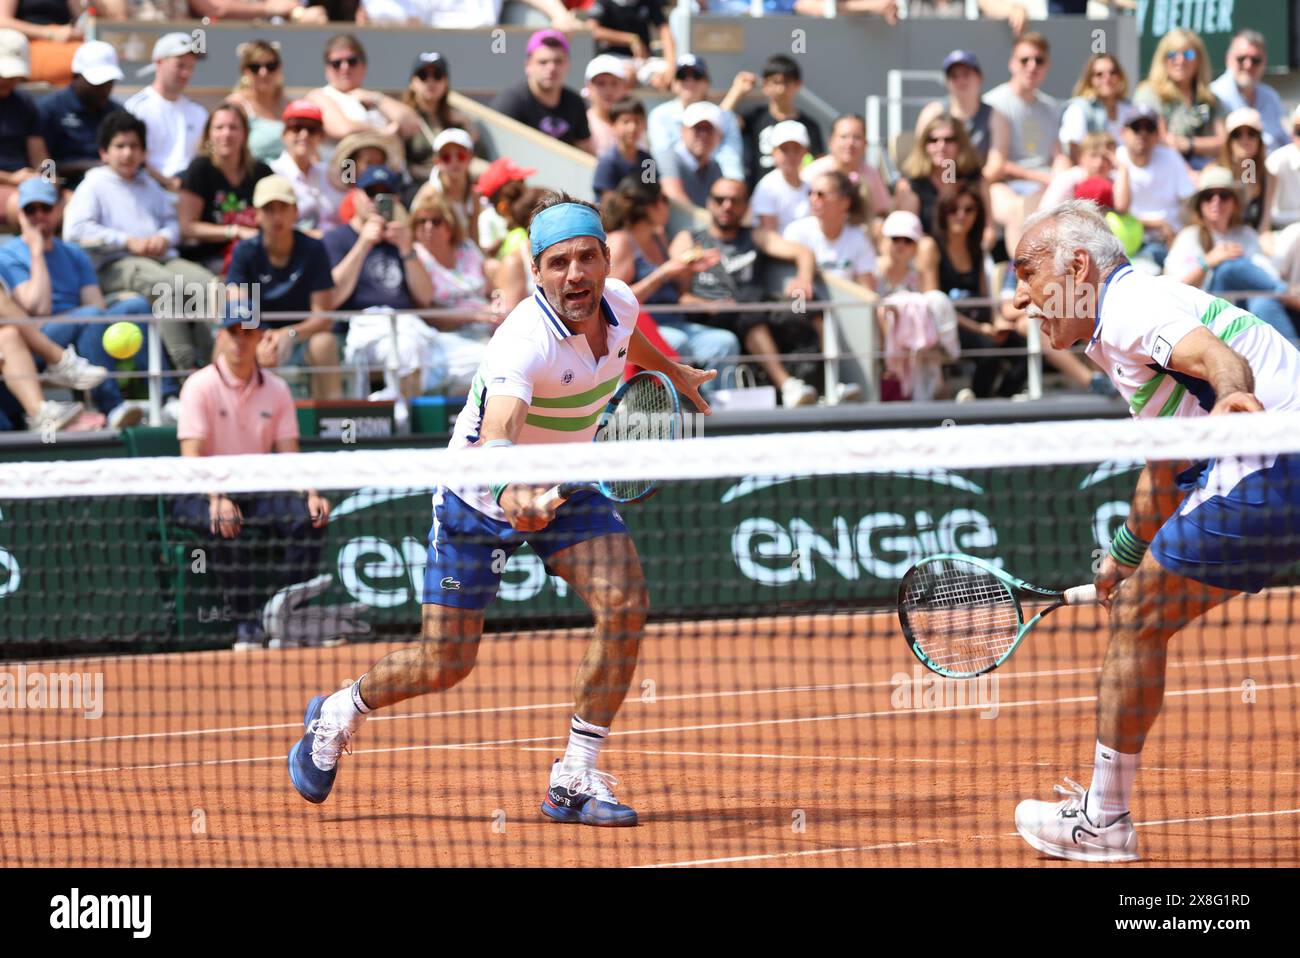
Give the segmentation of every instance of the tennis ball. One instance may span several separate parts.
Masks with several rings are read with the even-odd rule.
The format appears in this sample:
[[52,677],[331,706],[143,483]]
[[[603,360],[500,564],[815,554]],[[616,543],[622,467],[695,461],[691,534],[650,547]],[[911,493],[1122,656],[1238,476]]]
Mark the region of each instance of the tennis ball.
[[1119,238],[1129,256],[1135,255],[1142,246],[1144,230],[1140,221],[1130,214],[1120,214],[1113,211],[1107,213],[1105,218],[1108,225],[1115,236]]
[[142,345],[143,337],[141,330],[136,324],[125,321],[121,321],[108,326],[103,335],[103,344],[107,353],[115,359],[127,359],[136,355]]

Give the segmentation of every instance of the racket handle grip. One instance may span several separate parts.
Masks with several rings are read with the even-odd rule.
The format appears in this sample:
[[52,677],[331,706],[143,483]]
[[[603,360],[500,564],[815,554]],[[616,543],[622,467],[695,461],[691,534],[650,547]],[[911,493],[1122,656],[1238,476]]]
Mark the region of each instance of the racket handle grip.
[[537,501],[537,506],[544,509],[563,503],[583,487],[579,484],[566,483],[554,486],[545,492]]
[[1098,603],[1097,592],[1095,585],[1089,584],[1067,589],[1063,594],[1065,605],[1092,605]]

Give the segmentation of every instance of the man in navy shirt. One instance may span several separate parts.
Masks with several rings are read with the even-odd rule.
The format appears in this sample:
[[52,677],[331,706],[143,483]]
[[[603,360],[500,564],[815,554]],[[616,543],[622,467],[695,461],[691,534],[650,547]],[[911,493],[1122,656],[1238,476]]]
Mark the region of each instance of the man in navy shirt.
[[6,223],[17,225],[18,221],[17,186],[25,180],[40,175],[41,168],[48,155],[38,128],[37,108],[32,97],[17,86],[30,76],[28,41],[19,31],[0,28],[0,210]]
[[96,136],[100,123],[110,113],[124,108],[111,96],[115,83],[123,78],[116,51],[110,44],[102,41],[91,41],[81,45],[74,54],[71,65],[73,77],[70,85],[40,100],[37,106],[40,130],[51,158],[55,161],[58,173],[67,188],[75,189],[88,169],[101,164]]
[[525,81],[501,91],[491,104],[492,108],[524,124],[589,153],[593,153],[585,103],[576,92],[564,86],[570,63],[568,40],[558,30],[541,30],[531,36],[526,46]]
[[[103,333],[110,324],[126,317],[150,313],[148,301],[134,294],[117,300],[110,306],[106,303],[89,256],[79,247],[55,237],[55,209],[59,193],[51,183],[40,177],[24,180],[17,192],[22,233],[0,246],[0,277],[8,284],[14,301],[32,316],[104,316],[104,323],[45,322],[41,331],[60,346],[73,346],[78,354],[98,366],[117,370],[119,362],[108,354],[103,345]],[[109,428],[121,428],[139,423],[145,414],[145,403],[124,399],[119,382],[111,376],[90,391],[94,407],[106,415]],[[163,398],[173,400],[180,392],[174,377],[163,378]],[[171,417],[179,414],[175,402],[169,403],[166,413]],[[136,368],[144,368],[142,347],[136,361]]]
[[649,169],[650,154],[637,145],[644,137],[646,126],[646,111],[640,100],[630,97],[623,97],[610,108],[610,121],[617,139],[617,144],[599,158],[593,178],[593,190],[598,203],[605,191],[614,190],[623,179],[630,174],[641,176]]
[[233,250],[227,277],[227,303],[266,329],[258,348],[258,361],[265,368],[304,362],[330,371],[314,372],[310,379],[313,399],[336,399],[342,396],[338,341],[329,316],[321,315],[278,319],[266,314],[288,312],[304,314],[329,312],[334,307],[334,283],[325,244],[295,229],[298,215],[296,195],[291,182],[278,174],[261,178],[254,190],[253,205],[257,213],[259,235],[239,242]]

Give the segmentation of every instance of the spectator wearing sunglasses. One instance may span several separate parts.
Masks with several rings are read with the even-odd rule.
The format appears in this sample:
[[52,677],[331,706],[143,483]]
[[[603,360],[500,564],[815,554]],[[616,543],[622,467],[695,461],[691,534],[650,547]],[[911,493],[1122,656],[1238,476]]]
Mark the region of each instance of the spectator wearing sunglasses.
[[1059,103],[1039,89],[1050,71],[1050,46],[1041,34],[1026,32],[1014,45],[1009,63],[1010,80],[985,94],[984,100],[1007,119],[1007,130],[994,126],[984,176],[988,179],[993,221],[1004,228],[1007,250],[1015,250],[1023,221],[1036,207],[1042,192],[1052,179],[1053,167],[1069,165],[1062,157],[1059,140]]
[[[448,61],[439,51],[419,53],[413,65],[408,85],[400,100],[414,112],[418,126],[417,131],[405,139],[406,167],[412,180],[421,184],[431,176],[435,168],[437,150],[434,145],[437,136],[445,129],[454,128],[468,132],[472,143],[477,144],[479,136],[477,128],[469,118],[451,106],[449,95],[451,91]],[[470,151],[477,152],[477,145]]]
[[240,76],[226,101],[236,103],[245,113],[250,124],[249,147],[255,160],[269,163],[282,153],[283,113],[288,101],[284,91],[282,63],[278,44],[260,40],[253,40],[237,46]]
[[323,137],[323,122],[321,110],[311,101],[300,99],[290,102],[283,114],[282,153],[268,165],[272,172],[285,178],[292,184],[297,200],[297,229],[309,236],[320,239],[324,231],[340,224],[339,208],[344,194],[331,183],[327,164],[319,158],[319,150]]
[[1266,39],[1255,30],[1242,30],[1233,37],[1226,54],[1226,70],[1211,85],[1210,90],[1218,98],[1221,109],[1227,113],[1247,106],[1258,111],[1261,119],[1263,140],[1267,151],[1276,150],[1289,142],[1285,124],[1285,117],[1280,96],[1273,87],[1261,81],[1267,65]]
[[1072,97],[1063,110],[1060,127],[1060,144],[1072,163],[1079,163],[1084,139],[1089,133],[1108,132],[1117,143],[1122,134],[1123,122],[1129,111],[1128,78],[1115,55],[1098,52],[1088,59],[1074,88]]
[[[961,121],[966,127],[971,143],[982,164],[986,162],[991,140],[991,129],[994,124],[1006,128],[1006,120],[982,99],[981,89],[983,81],[982,69],[976,56],[970,51],[955,48],[943,60],[945,84],[949,94],[948,101],[934,100],[924,106],[918,116],[915,129],[918,139],[931,120],[945,113]],[[1005,139],[1010,135],[1004,131],[1001,136]]]
[[1153,55],[1147,79],[1139,86],[1134,98],[1135,103],[1150,105],[1161,114],[1161,139],[1177,151],[1193,170],[1199,170],[1210,164],[1221,148],[1225,135],[1222,122],[1223,110],[1211,88],[1209,64],[1204,43],[1195,32],[1177,27],[1165,34],[1159,42]]
[[459,234],[477,238],[479,216],[485,205],[485,199],[475,191],[473,179],[469,172],[474,142],[467,131],[457,128],[445,128],[435,137],[433,144],[435,151],[436,165],[428,181],[415,194],[410,204],[413,210],[420,199],[435,194],[443,196],[458,219]]
[[324,54],[326,84],[310,91],[306,96],[322,110],[325,135],[331,141],[338,141],[351,134],[379,132],[404,138],[413,135],[419,128],[414,112],[409,106],[391,97],[364,87],[367,68],[367,57],[360,40],[349,34],[339,34],[327,41]]
[[1159,113],[1151,106],[1134,105],[1128,114],[1122,133],[1123,144],[1117,152],[1117,165],[1125,168],[1129,187],[1129,211],[1144,227],[1142,247],[1132,258],[1137,264],[1147,261],[1156,272],[1163,266],[1168,249],[1182,223],[1181,203],[1196,190],[1186,165],[1174,149],[1159,141]]
[[72,61],[73,78],[69,86],[38,101],[39,126],[51,159],[68,189],[75,189],[87,170],[100,164],[95,138],[99,124],[109,113],[122,110],[122,104],[111,97],[115,83],[123,78],[116,51],[106,42],[96,41],[80,45]]

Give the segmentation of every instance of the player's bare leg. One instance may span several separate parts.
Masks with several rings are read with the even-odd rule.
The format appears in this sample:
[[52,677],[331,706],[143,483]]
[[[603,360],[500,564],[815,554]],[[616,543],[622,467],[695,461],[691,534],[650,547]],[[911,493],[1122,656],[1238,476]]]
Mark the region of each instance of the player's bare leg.
[[332,788],[340,756],[350,748],[351,738],[372,710],[424,694],[447,690],[465,678],[474,668],[485,615],[480,611],[424,604],[422,641],[415,647],[397,650],[382,659],[361,679],[331,695],[312,698],[303,721],[308,731],[289,755],[290,776],[295,787],[304,798],[315,803],[323,802]]
[[547,564],[571,585],[592,611],[596,629],[574,676],[575,709],[565,754],[553,766],[547,799],[542,808],[543,813],[557,821],[604,825],[636,825],[636,812],[616,800],[610,787],[617,783],[596,769],[597,759],[634,674],[649,603],[643,571],[631,537],[619,533],[581,542],[550,557]]
[[1087,790],[1067,778],[1068,788],[1055,787],[1066,800],[1056,803],[1031,800],[1021,802],[1016,811],[1017,830],[1031,846],[1054,856],[1086,861],[1131,861],[1137,859],[1137,836],[1128,810],[1144,742],[1163,705],[1168,640],[1186,625],[1237,594],[1190,580],[1163,568],[1150,551],[1132,575],[1115,591],[1110,610],[1111,635],[1103,666],[1099,692],[1098,727],[1092,782]]

